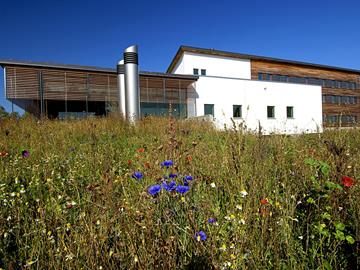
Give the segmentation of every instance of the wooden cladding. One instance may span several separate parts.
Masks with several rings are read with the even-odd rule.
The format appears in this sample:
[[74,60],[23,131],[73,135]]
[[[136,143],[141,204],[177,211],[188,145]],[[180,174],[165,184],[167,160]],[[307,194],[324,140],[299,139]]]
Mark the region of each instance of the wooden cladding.
[[[354,102],[338,102],[338,104],[334,104],[326,102],[322,105],[325,126],[328,121],[328,115],[332,116],[337,115],[341,118],[341,115],[348,115],[352,116],[352,119],[360,120],[360,103],[358,103],[360,96],[359,84],[360,74],[355,72],[315,67],[286,63],[272,62],[270,61],[251,59],[251,78],[254,80],[258,80],[259,73],[266,74],[275,74],[281,78],[283,76],[291,76],[299,78],[316,78],[325,80],[325,83],[329,80],[347,83],[351,86],[349,87],[343,87],[341,83],[338,87],[330,87],[326,84],[322,88],[322,94],[326,96],[332,95],[337,96],[350,97],[356,101],[356,104],[351,104]],[[351,82],[356,84],[356,87],[352,87]]]
[[[50,68],[6,66],[6,97],[11,100],[41,100],[41,94],[44,100],[94,101],[118,102],[117,74],[112,72],[91,72]],[[140,75],[140,102],[165,103],[186,103],[187,93],[194,80],[179,78],[169,78],[150,75]]]

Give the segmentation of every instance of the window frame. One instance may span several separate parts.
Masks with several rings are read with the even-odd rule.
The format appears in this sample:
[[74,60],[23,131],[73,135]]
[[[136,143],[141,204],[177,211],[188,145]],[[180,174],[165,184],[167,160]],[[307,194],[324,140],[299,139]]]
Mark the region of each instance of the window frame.
[[[238,119],[242,118],[242,105],[237,104],[233,104],[233,117],[234,119]],[[237,107],[239,110],[239,116],[235,116],[235,111]]]
[[[275,106],[269,106],[268,104],[267,109],[267,118],[269,119],[273,119],[277,118],[275,116]],[[272,111],[269,111],[270,108]],[[271,115],[268,113],[271,112]]]
[[[209,115],[213,115],[211,116],[215,117],[215,113],[214,104],[211,104],[208,103],[204,104],[204,116]],[[208,114],[210,113],[206,113],[206,106],[211,106],[212,110],[212,113]]]
[[[294,119],[294,106],[286,106],[286,113],[287,119]],[[290,112],[291,112],[289,117],[289,110],[290,108]]]
[[199,75],[199,69],[197,68],[193,68],[193,75]]

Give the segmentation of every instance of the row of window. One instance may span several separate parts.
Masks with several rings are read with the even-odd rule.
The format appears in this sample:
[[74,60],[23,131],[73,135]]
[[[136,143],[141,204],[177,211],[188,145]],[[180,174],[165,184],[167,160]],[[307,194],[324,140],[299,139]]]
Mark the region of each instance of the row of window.
[[[199,69],[198,68],[194,68],[193,70],[193,74],[195,75],[199,75]],[[200,73],[202,76],[206,76],[206,69],[200,69]]]
[[355,82],[347,81],[343,81],[324,79],[308,77],[300,77],[283,75],[264,73],[258,73],[258,80],[274,81],[281,82],[297,83],[302,84],[306,84],[317,85],[326,87],[330,88],[334,88],[349,89],[354,90],[358,87],[357,86]]
[[337,123],[341,122],[342,123],[356,123],[357,121],[357,117],[353,115],[327,115],[325,116],[324,117],[324,122],[333,123]]
[[346,96],[328,95],[323,95],[322,98],[322,102],[324,103],[341,104],[357,104],[357,97],[355,96]]
[[[233,118],[241,118],[242,116],[242,105],[233,105]],[[214,116],[214,104],[204,104],[204,115],[210,115]],[[275,106],[267,106],[267,118],[275,118]],[[294,107],[292,106],[287,106],[286,109],[286,114],[287,118],[294,118]]]

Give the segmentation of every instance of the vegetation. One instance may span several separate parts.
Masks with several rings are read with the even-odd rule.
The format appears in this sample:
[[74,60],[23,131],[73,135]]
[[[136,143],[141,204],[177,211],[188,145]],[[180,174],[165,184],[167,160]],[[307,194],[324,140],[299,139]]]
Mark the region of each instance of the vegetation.
[[232,127],[225,131],[218,131],[205,123],[147,117],[135,126],[130,126],[115,117],[77,121],[38,121],[28,117],[1,119],[0,127],[0,268],[5,269],[327,269],[356,269],[360,263],[360,203],[358,182],[360,167],[360,132],[355,129],[326,131],[322,134],[291,136],[248,134]]

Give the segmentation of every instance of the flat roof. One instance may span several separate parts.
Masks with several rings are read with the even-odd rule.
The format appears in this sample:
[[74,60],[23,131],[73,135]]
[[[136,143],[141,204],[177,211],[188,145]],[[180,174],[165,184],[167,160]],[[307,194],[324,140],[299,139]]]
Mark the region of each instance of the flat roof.
[[[48,68],[55,69],[83,71],[96,72],[117,74],[116,68],[107,68],[91,66],[72,65],[68,64],[63,64],[44,62],[21,61],[17,60],[0,60],[0,67],[13,66],[31,67],[42,68]],[[138,75],[145,76],[158,77],[175,78],[180,79],[197,80],[200,76],[193,75],[171,74],[167,73],[155,72],[140,71]]]
[[166,72],[171,73],[180,59],[184,52],[190,52],[194,53],[226,57],[233,58],[256,60],[262,60],[272,62],[284,63],[298,65],[318,68],[342,71],[356,73],[360,73],[360,70],[345,68],[326,65],[310,63],[307,62],[288,60],[283,59],[254,55],[237,53],[212,49],[201,48],[181,45],[169,66]]

